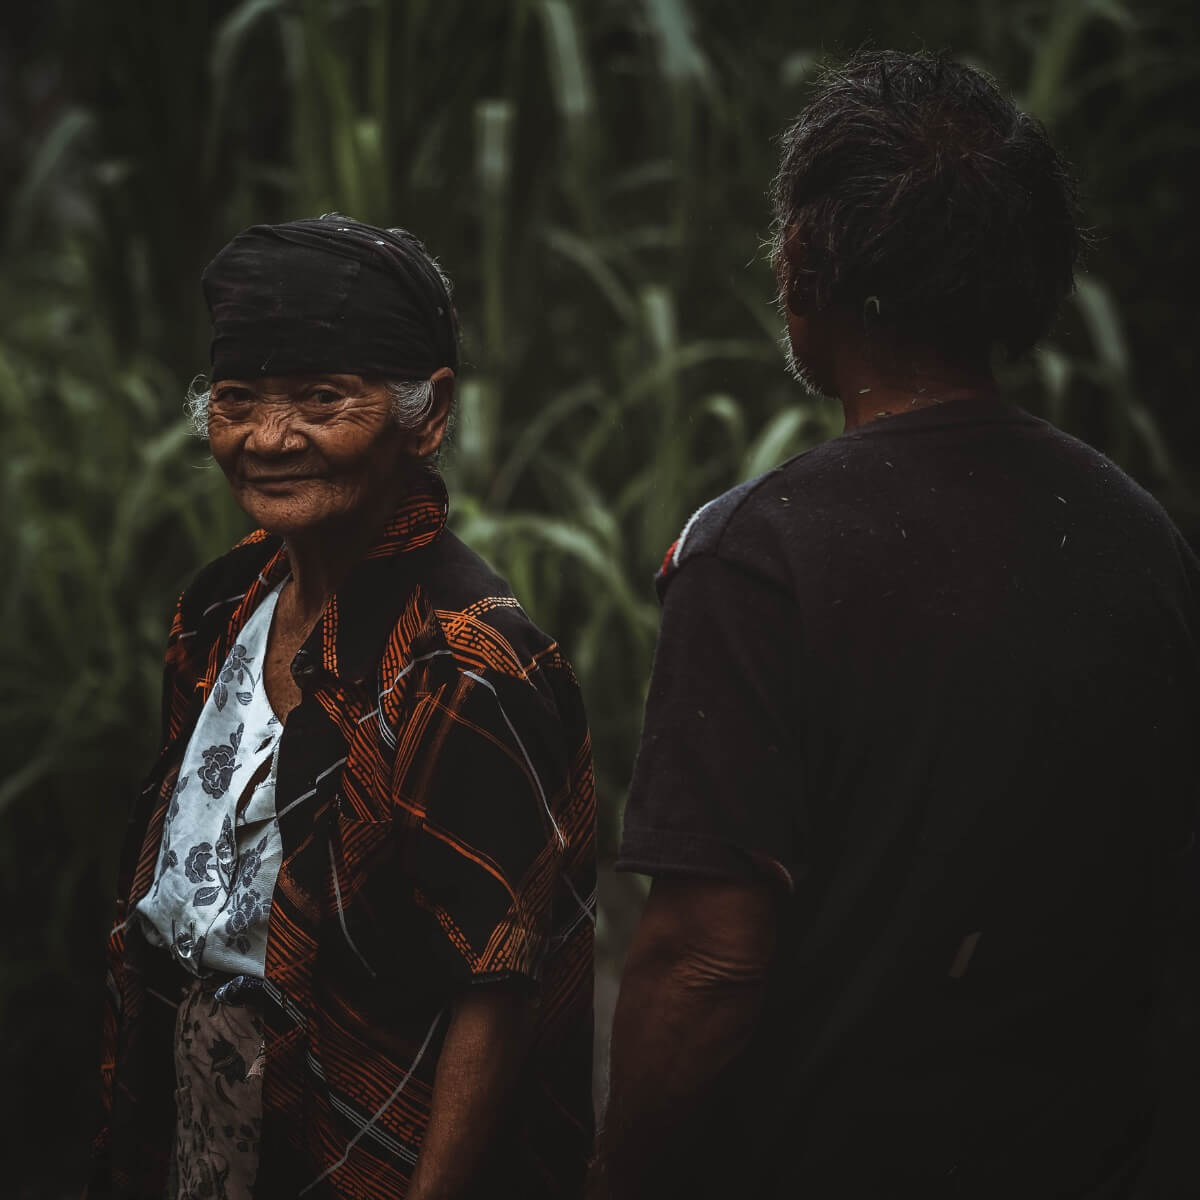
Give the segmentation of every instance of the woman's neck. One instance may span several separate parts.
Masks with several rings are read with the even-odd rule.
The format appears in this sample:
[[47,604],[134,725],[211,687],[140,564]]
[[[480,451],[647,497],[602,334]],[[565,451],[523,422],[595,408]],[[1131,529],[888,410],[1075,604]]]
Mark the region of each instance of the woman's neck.
[[367,512],[358,512],[350,519],[329,523],[287,535],[284,539],[292,578],[282,598],[293,620],[308,624],[314,623],[323,611],[330,597],[341,585],[350,571],[363,557],[380,536],[397,503],[395,497]]

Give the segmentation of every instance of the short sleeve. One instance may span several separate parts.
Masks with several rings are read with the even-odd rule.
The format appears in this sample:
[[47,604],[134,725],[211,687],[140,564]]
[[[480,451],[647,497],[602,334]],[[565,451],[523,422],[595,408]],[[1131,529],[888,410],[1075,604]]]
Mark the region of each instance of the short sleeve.
[[407,866],[417,906],[425,911],[432,951],[454,982],[472,982],[519,977],[537,981],[548,945],[573,798],[564,732],[554,705],[526,679],[465,671],[419,700],[408,723],[409,734],[398,748],[393,787],[398,805],[421,816],[407,840]]
[[797,615],[793,600],[781,587],[709,554],[692,557],[672,576],[664,598],[661,628],[644,720],[642,738],[628,800],[617,868],[656,876],[672,874],[735,880],[764,880],[791,890],[798,869],[801,787],[796,751],[799,740],[793,670]]

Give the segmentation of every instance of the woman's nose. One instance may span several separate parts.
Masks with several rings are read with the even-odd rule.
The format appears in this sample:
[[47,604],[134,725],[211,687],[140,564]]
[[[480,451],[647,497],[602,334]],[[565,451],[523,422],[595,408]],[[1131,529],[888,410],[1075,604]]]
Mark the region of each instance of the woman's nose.
[[293,452],[304,448],[305,441],[299,429],[298,415],[290,403],[257,404],[252,420],[250,431],[244,444],[245,449],[255,453],[276,454]]

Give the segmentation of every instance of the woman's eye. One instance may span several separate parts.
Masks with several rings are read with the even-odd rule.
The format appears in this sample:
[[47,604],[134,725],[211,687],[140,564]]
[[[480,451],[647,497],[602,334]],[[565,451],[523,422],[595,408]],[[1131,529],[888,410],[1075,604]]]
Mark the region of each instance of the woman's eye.
[[310,398],[320,406],[327,406],[337,402],[341,399],[340,394],[330,389],[320,389],[310,394]]
[[240,388],[225,388],[215,393],[211,399],[211,403],[221,408],[229,408],[246,405],[251,401],[252,395],[248,389]]

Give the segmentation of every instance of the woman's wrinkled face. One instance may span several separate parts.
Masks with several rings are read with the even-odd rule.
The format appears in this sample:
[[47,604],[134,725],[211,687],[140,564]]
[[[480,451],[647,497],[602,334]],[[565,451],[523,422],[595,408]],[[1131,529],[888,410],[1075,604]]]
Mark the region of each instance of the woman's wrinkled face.
[[392,417],[390,396],[383,382],[369,382],[354,374],[274,376],[248,381],[222,380],[213,385],[209,405],[209,440],[212,453],[228,480],[237,503],[254,521],[270,532],[287,536],[372,517],[395,505],[409,459],[404,437]]

